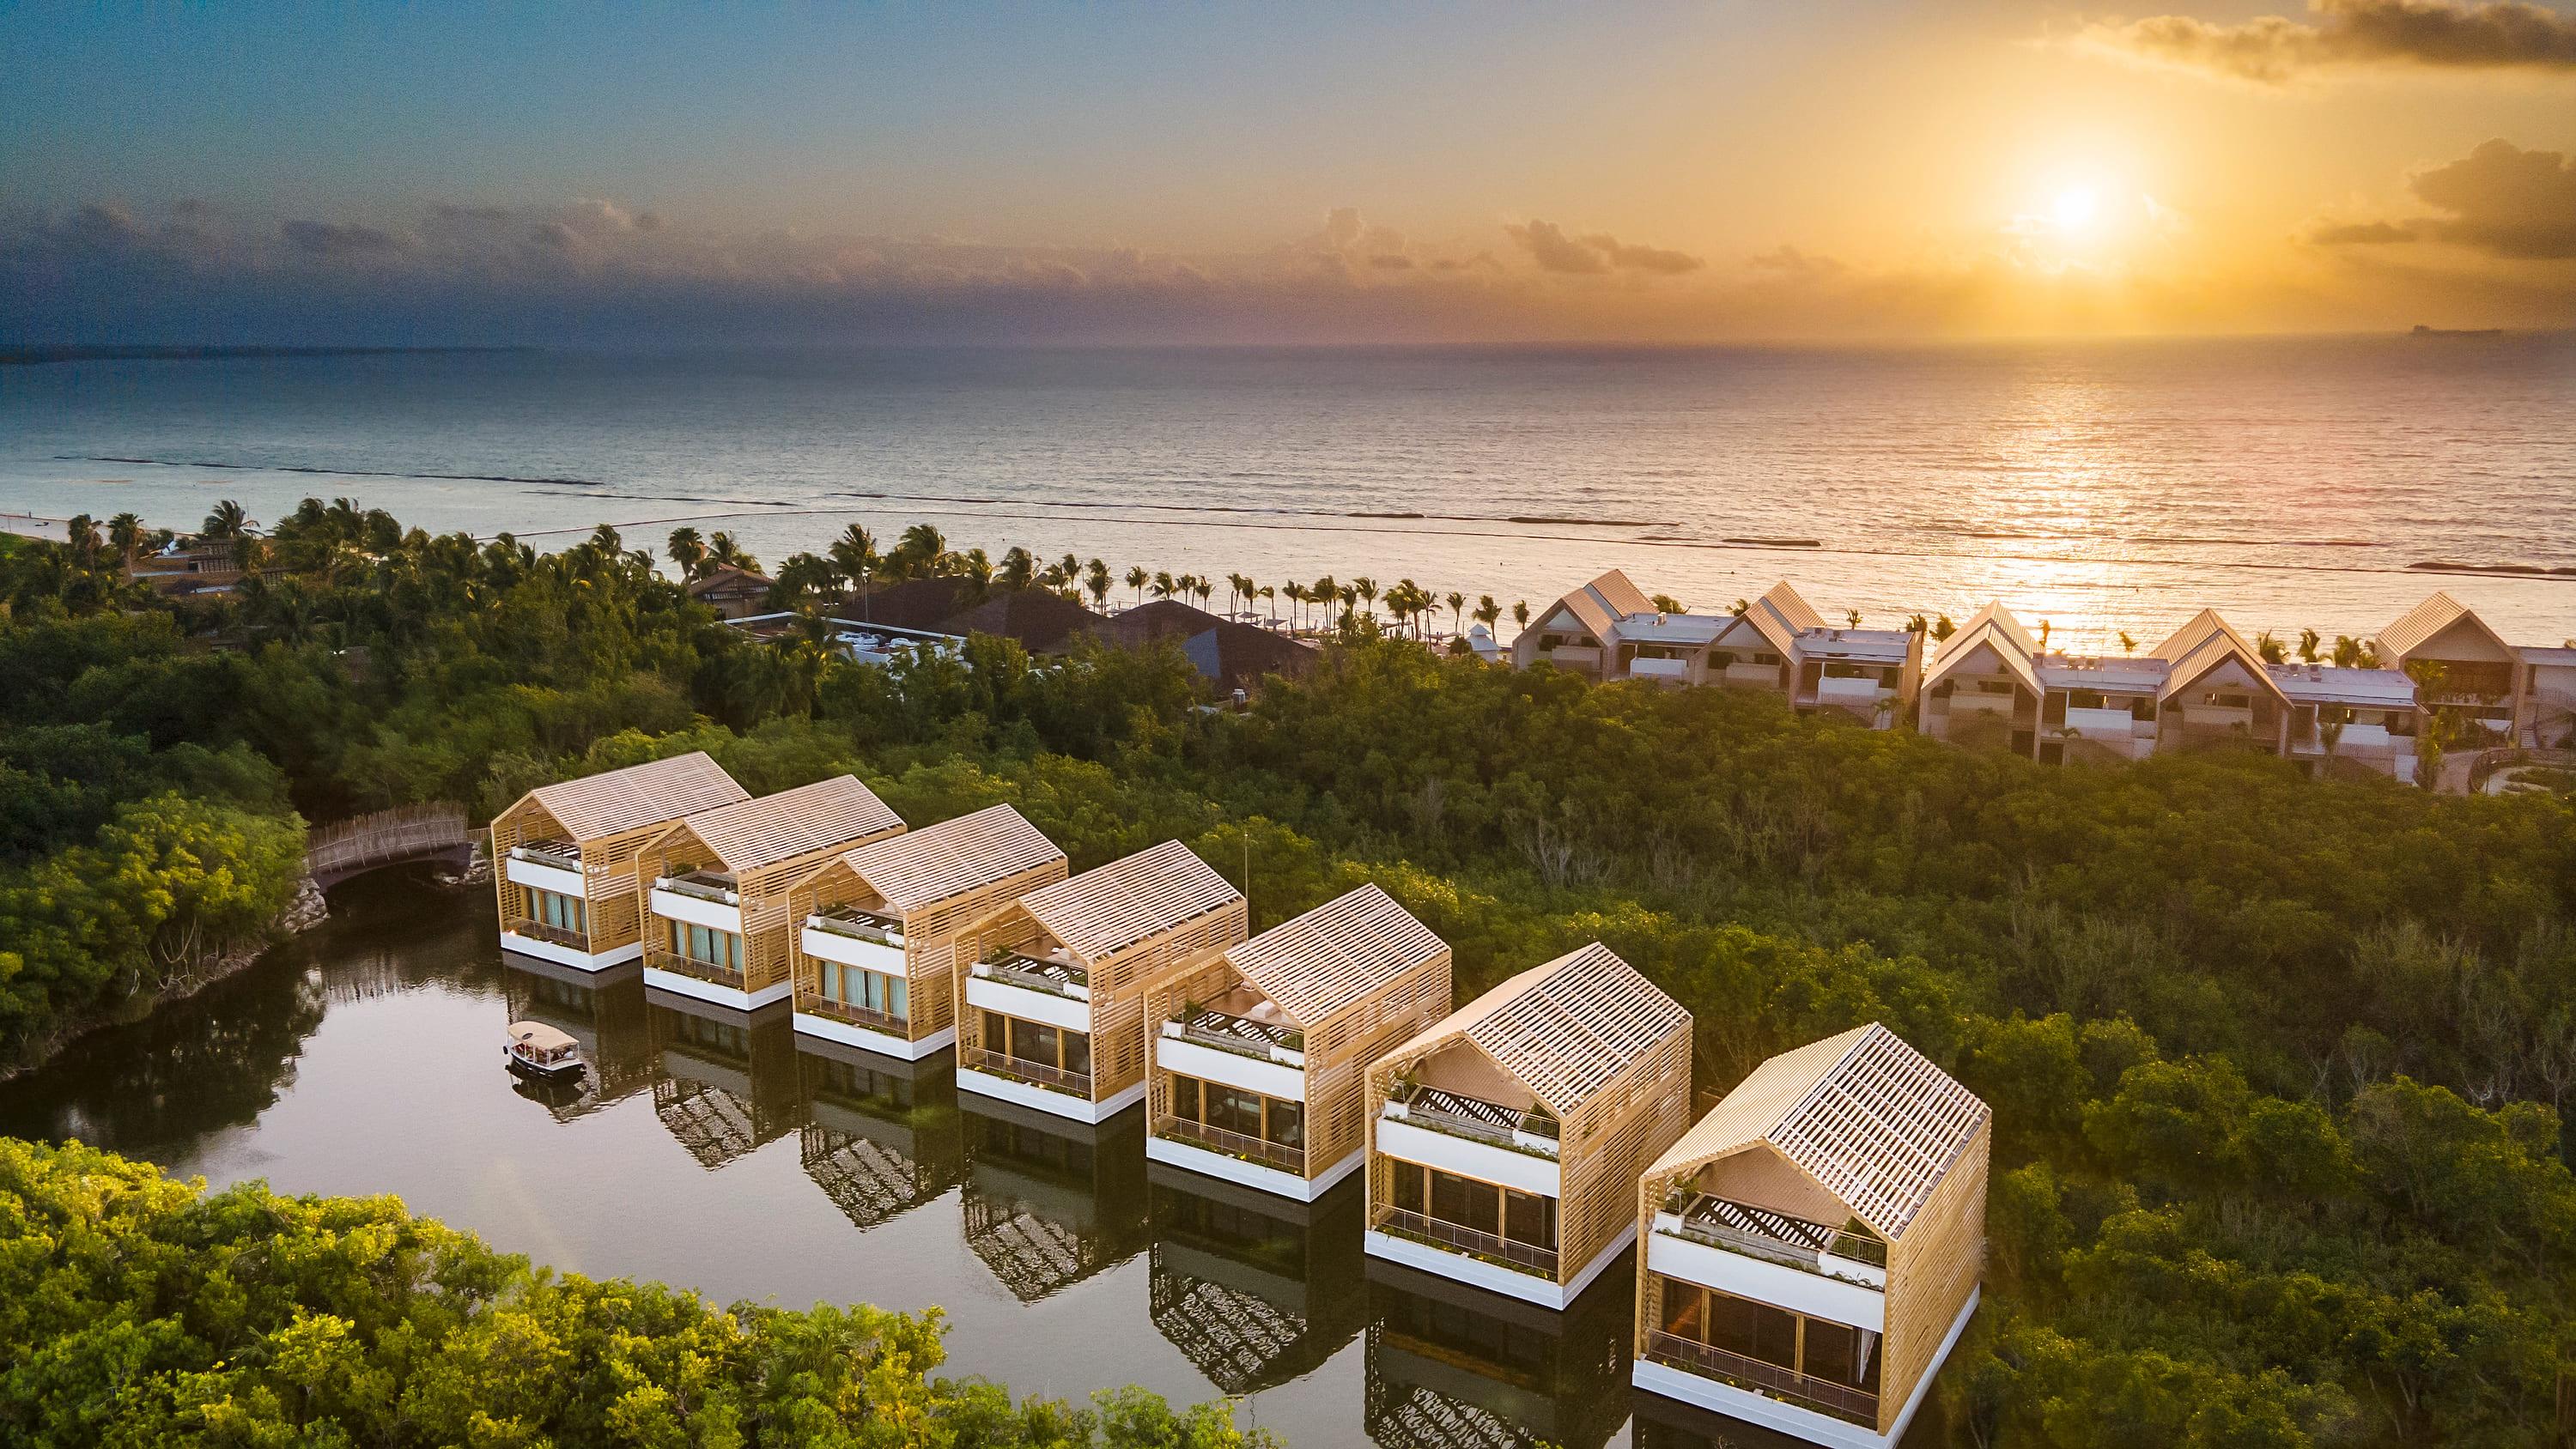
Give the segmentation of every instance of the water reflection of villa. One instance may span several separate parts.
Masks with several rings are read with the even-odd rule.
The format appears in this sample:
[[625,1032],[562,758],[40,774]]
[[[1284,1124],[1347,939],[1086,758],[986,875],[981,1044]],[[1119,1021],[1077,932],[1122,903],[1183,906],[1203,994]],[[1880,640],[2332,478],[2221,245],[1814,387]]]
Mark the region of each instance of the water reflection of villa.
[[960,934],[958,958],[967,962],[957,1046],[959,1089],[1077,1121],[1098,1123],[1142,1101],[1146,1091],[1146,984],[1174,963],[1245,940],[1247,907],[1240,893],[1177,840],[1168,842],[1026,894]]
[[529,957],[504,957],[502,983],[508,1019],[541,1021],[571,1034],[590,1067],[570,1092],[525,1092],[546,1102],[555,1116],[566,1119],[590,1113],[649,1088],[654,1080],[652,1049],[639,974],[633,966],[600,974]]
[[1311,1201],[1359,1169],[1365,1156],[1364,1074],[1369,1063],[1446,1012],[1451,996],[1450,952],[1446,944],[1375,885],[1353,891],[1238,944],[1174,968],[1148,987],[1144,1020],[1151,1037],[1148,1155],[1154,1159],[1298,1200]]
[[961,1200],[965,1235],[972,1251],[1014,1296],[1027,1303],[1050,1296],[1130,1258],[1146,1246],[1149,1228],[1141,1128],[1133,1121],[1104,1125],[1074,1123],[1001,1101],[982,1100],[960,1105],[966,1172]]
[[866,845],[831,859],[790,889],[789,915],[801,924],[793,937],[794,1023],[799,1033],[915,1060],[952,1045],[956,1038],[956,940],[958,933],[1033,890],[1065,879],[1065,854],[1006,803]]
[[645,979],[649,986],[747,1012],[789,998],[795,930],[789,904],[790,887],[834,855],[903,831],[904,823],[856,777],[844,775],[689,815],[641,847],[632,866],[643,901]]
[[1638,1387],[1840,1449],[1885,1449],[1900,1439],[1978,1303],[1991,1116],[1984,1104],[1884,1027],[1872,1024],[1768,1060],[1656,1161],[1639,1184],[1643,1260],[1638,1277],[1634,1379]]
[[1369,1254],[1556,1309],[1567,1306],[1605,1270],[1635,1236],[1634,1192],[1639,1173],[1688,1125],[1692,1020],[1686,1010],[1597,942],[1505,981],[1378,1061],[1368,1070]]
[[783,1017],[756,1021],[694,999],[657,993],[647,999],[648,1028],[656,1050],[658,1073],[652,1092],[655,1111],[667,1131],[707,1170],[717,1169],[796,1129],[800,1118],[798,1077],[792,1033]]
[[934,1064],[896,1060],[830,1043],[801,1039],[795,1044],[806,1109],[798,1148],[805,1173],[856,1227],[873,1228],[933,1199],[963,1179],[964,1152],[951,1072]]
[[593,971],[638,959],[645,947],[631,863],[642,846],[686,815],[748,799],[747,793],[703,752],[690,753],[533,789],[491,821],[491,853],[504,949],[516,954]]
[[1148,1167],[1152,1207],[1150,1311],[1157,1329],[1226,1395],[1245,1394],[1283,1384],[1316,1369],[1360,1332],[1368,1305],[1359,1240],[1360,1200],[1346,1192],[1313,1207],[1158,1164]]
[[1373,1261],[1366,1266],[1371,1310],[1365,1353],[1365,1432],[1383,1449],[1601,1449],[1629,1416],[1630,1394],[1621,1391],[1627,1372],[1628,1305],[1625,1295],[1606,1291],[1580,1299],[1570,1311],[1557,1312],[1488,1294],[1392,1264]]

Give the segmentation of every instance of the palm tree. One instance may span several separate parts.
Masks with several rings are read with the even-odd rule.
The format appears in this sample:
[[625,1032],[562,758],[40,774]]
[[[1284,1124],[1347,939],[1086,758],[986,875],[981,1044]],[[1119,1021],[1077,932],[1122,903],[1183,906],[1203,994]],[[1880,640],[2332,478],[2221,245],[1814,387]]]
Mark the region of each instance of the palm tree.
[[878,570],[882,564],[873,535],[863,525],[853,522],[829,546],[828,553],[839,576],[854,588],[863,589],[869,576]]
[[1687,614],[1687,608],[1682,602],[1668,594],[1658,593],[1650,597],[1649,603],[1660,613],[1670,615]]
[[1378,589],[1374,580],[1367,577],[1355,578],[1351,587],[1357,594],[1360,600],[1368,606],[1373,617],[1374,605],[1378,597]]
[[1930,637],[1936,641],[1945,641],[1957,632],[1957,627],[1945,612],[1937,616],[1930,631]]
[[1106,598],[1113,582],[1109,568],[1102,559],[1095,557],[1088,564],[1084,574],[1085,583],[1096,611],[1105,611]]
[[1150,576],[1142,565],[1132,565],[1124,576],[1124,582],[1133,590],[1133,602],[1140,604]]
[[108,539],[124,566],[130,569],[142,542],[144,528],[138,515],[130,511],[117,513],[110,521],[108,527]]
[[1328,574],[1309,584],[1310,597],[1325,606],[1327,616],[1324,622],[1329,625],[1331,608],[1339,600],[1341,587],[1333,577]]
[[238,501],[227,499],[218,502],[206,517],[201,530],[203,537],[212,540],[237,539],[250,531],[250,522],[243,507]]
[[936,527],[927,523],[917,523],[906,528],[887,560],[888,572],[897,577],[923,577],[937,574],[948,557],[947,541]]
[[1863,616],[1861,612],[1855,609],[1847,611],[1847,625],[1852,628],[1858,628],[1861,624]]
[[1005,552],[994,579],[1005,589],[1014,590],[1028,589],[1034,583],[1037,567],[1035,558],[1026,548],[1015,545]]
[[101,533],[94,518],[86,513],[73,515],[66,525],[66,535],[71,555],[84,567],[93,567],[103,544]]
[[1750,601],[1740,596],[1732,605],[1729,612],[1735,617],[1741,618],[1748,614],[1751,606]]
[[1524,599],[1515,601],[1511,612],[1515,620],[1516,629],[1525,631],[1530,617],[1529,603]]
[[1151,590],[1158,600],[1168,600],[1178,591],[1179,587],[1172,574],[1167,571],[1159,571],[1154,574]]
[[1268,613],[1270,622],[1275,626],[1278,620],[1275,604],[1278,593],[1277,586],[1263,585],[1258,588],[1259,597],[1269,604]]
[[1213,586],[1210,581],[1203,577],[1194,577],[1193,582],[1193,588],[1202,608],[1211,600],[1213,592]]
[[1076,554],[1067,551],[1057,560],[1055,566],[1063,582],[1063,587],[1073,587],[1082,574],[1083,566]]
[[1346,623],[1355,618],[1360,598],[1359,586],[1356,583],[1341,585],[1337,592],[1343,608],[1343,617]]
[[2258,654],[2266,664],[2283,664],[2287,662],[2288,650],[2284,643],[2268,629],[2259,633],[2255,642]]
[[1291,633],[1293,634],[1302,626],[1302,604],[1307,596],[1307,590],[1303,584],[1292,581],[1279,586],[1278,592],[1290,600],[1292,606],[1290,620]]
[[2303,628],[2297,648],[2298,657],[2304,662],[2314,664],[2320,662],[2318,652],[2322,637],[2314,628]]
[[1453,615],[1453,635],[1463,636],[1466,605],[1466,598],[1462,591],[1452,590],[1446,596],[1445,601]]
[[667,542],[666,553],[684,579],[695,578],[708,555],[707,547],[699,531],[695,527],[683,526],[672,531]]
[[1480,595],[1473,617],[1487,628],[1490,637],[1496,630],[1502,609],[1492,595]]
[[718,531],[710,537],[705,563],[718,567],[733,567],[748,573],[760,573],[760,565],[756,557],[743,550],[728,531]]

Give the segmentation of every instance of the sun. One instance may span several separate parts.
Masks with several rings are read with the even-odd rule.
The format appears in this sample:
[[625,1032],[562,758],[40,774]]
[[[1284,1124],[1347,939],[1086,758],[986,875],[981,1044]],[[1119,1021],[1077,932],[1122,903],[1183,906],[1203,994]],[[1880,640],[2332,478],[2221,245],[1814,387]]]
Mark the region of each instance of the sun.
[[2059,192],[2052,203],[2051,215],[2059,231],[2070,236],[2090,232],[2100,218],[2099,194],[2091,187],[2070,187]]

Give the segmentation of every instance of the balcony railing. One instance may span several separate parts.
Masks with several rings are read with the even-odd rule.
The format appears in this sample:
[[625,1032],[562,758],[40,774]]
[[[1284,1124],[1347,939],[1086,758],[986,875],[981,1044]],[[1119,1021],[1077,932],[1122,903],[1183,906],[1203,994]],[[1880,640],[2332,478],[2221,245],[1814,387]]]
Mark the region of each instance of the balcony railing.
[[975,963],[971,969],[973,975],[1086,1003],[1090,998],[1087,970],[1067,963],[1031,957],[1015,951],[1005,951]]
[[1184,1119],[1171,1118],[1156,1127],[1158,1135],[1236,1157],[1284,1172],[1301,1176],[1305,1174],[1305,1155],[1303,1146],[1279,1143]]
[[713,984],[739,989],[746,985],[743,971],[689,957],[662,948],[648,948],[644,961],[648,967],[687,976]]
[[910,1035],[910,1024],[905,1017],[821,996],[800,998],[795,1009],[814,1015],[908,1039]]
[[1556,1119],[1537,1109],[1517,1109],[1470,1096],[1418,1085],[1400,1086],[1386,1107],[1387,1118],[1550,1159],[1558,1157],[1560,1125]]
[[510,849],[509,857],[536,864],[577,873],[583,870],[579,846],[574,842],[558,840],[525,842]]
[[734,882],[728,877],[706,872],[692,872],[681,876],[660,878],[656,884],[658,889],[723,905],[739,905],[740,898]]
[[1164,1034],[1216,1049],[1301,1068],[1305,1062],[1303,1033],[1300,1029],[1261,1022],[1209,1008],[1199,1008],[1165,1023]]
[[806,924],[815,929],[900,950],[905,944],[900,920],[849,906],[833,906],[809,915]]
[[1405,1209],[1389,1207],[1377,1213],[1376,1228],[1469,1255],[1554,1281],[1558,1275],[1559,1254],[1554,1249],[1503,1237]]
[[[1860,1279],[1849,1271],[1837,1272],[1835,1260],[1872,1269],[1883,1280],[1887,1262],[1887,1244],[1875,1237],[1704,1193],[1675,1193],[1667,1198],[1664,1211],[1675,1218],[1679,1235],[1708,1245],[1827,1276]],[[1883,1282],[1870,1282],[1868,1286],[1883,1287]]]
[[1073,1072],[1055,1066],[986,1049],[961,1044],[956,1049],[959,1065],[984,1071],[1087,1099],[1093,1095],[1091,1074]]
[[521,916],[505,923],[504,929],[507,933],[587,952],[591,949],[586,934]]
[[1848,1422],[1875,1428],[1878,1420],[1878,1394],[1803,1374],[1794,1370],[1656,1329],[1647,1332],[1647,1357],[1671,1367],[1718,1380]]

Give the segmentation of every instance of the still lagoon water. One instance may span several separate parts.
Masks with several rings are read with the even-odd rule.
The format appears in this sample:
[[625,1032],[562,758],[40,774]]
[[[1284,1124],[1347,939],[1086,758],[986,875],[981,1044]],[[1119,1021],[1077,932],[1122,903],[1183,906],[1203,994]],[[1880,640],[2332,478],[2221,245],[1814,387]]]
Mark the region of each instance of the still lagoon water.
[[[948,1314],[949,1374],[984,1374],[1026,1391],[1078,1398],[1099,1387],[1138,1382],[1179,1402],[1241,1394],[1243,1416],[1300,1447],[1373,1443],[1393,1449],[1588,1449],[1785,1443],[1637,1393],[1627,1383],[1632,1280],[1624,1262],[1564,1315],[1542,1311],[1363,1258],[1357,1182],[1306,1209],[1145,1161],[1138,1113],[1096,1133],[957,1093],[944,1055],[918,1069],[795,1036],[782,1010],[751,1019],[645,989],[632,966],[596,978],[501,953],[486,895],[435,890],[391,872],[340,888],[331,922],[196,998],[84,1040],[42,1072],[0,1086],[0,1133],[101,1145],[219,1185],[258,1178],[285,1192],[384,1194],[538,1261],[591,1275],[660,1279],[721,1301],[852,1302]],[[578,1086],[523,1083],[501,1065],[503,1026],[523,1017],[552,1022],[580,1039],[595,1068]],[[1908,1442],[1940,1442],[1931,1412]]]

